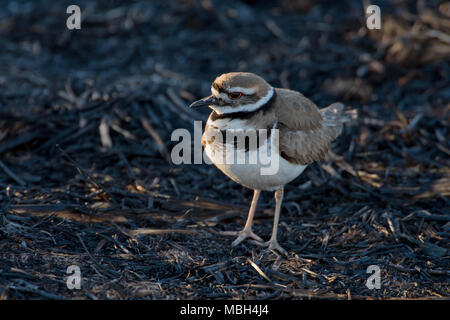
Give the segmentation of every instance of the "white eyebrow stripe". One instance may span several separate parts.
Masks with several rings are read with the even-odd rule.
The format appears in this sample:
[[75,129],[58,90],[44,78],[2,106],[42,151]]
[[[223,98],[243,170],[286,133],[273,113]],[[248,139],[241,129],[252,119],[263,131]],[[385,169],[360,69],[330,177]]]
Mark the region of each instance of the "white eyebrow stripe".
[[213,87],[211,87],[211,92],[214,96],[218,97],[219,96],[219,92]]
[[273,87],[270,87],[270,88],[266,95],[256,102],[251,104],[241,105],[235,107],[227,106],[210,106],[216,113],[220,115],[223,114],[229,114],[239,112],[251,112],[255,111],[268,102],[272,97],[274,93],[274,91]]
[[[233,87],[226,90],[229,92],[241,92],[244,94],[249,95],[253,95],[255,92],[255,90],[250,88]],[[220,93],[213,87],[211,87],[211,91],[214,96],[218,97],[222,95],[226,95],[224,93]]]
[[229,92],[242,92],[242,93],[247,95],[251,95],[255,93],[255,90],[250,88],[233,87],[226,90]]
[[219,93],[214,87],[211,87],[211,89],[212,95],[216,97],[216,98],[220,98],[227,101],[228,99],[229,101],[227,94],[223,93]]

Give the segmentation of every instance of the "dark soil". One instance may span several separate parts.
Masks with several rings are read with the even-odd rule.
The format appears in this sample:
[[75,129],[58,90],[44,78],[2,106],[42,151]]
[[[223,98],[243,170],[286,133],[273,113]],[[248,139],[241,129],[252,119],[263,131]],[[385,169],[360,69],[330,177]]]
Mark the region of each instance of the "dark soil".
[[[46,299],[50,298],[109,299],[294,299],[322,298],[343,299],[396,298],[449,299],[450,167],[450,75],[450,5],[441,1],[376,1],[381,8],[382,30],[367,30],[361,1],[305,1],[287,0],[279,2],[245,1],[77,1],[82,11],[82,30],[66,29],[66,8],[75,1],[4,1],[0,3],[0,299]],[[359,111],[359,119],[347,126],[326,160],[310,165],[301,176],[286,186],[278,240],[290,255],[285,258],[249,242],[232,249],[232,237],[223,235],[223,231],[240,231],[245,221],[252,194],[209,165],[174,165],[170,160],[172,131],[183,127],[193,133],[193,120],[206,120],[209,111],[192,112],[187,106],[196,99],[209,94],[209,86],[216,76],[229,71],[256,72],[273,85],[298,90],[322,107],[338,100]],[[273,194],[263,193],[253,230],[265,239],[270,238],[274,205]],[[69,290],[66,285],[68,266],[79,265],[82,278],[81,289]],[[377,265],[381,271],[381,289],[366,288],[368,266]]]

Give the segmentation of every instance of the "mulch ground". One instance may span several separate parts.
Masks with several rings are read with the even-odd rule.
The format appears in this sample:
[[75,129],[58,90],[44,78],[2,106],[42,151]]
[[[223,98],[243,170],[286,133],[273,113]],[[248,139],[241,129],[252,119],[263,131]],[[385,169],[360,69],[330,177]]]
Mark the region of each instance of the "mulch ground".
[[[83,299],[343,299],[392,298],[449,299],[450,170],[449,5],[438,1],[377,1],[381,8],[382,30],[367,30],[362,4],[356,1],[282,1],[278,3],[255,1],[78,1],[82,11],[82,30],[66,29],[66,8],[71,2],[42,0],[29,2],[1,2],[0,13],[0,299],[78,298]],[[183,127],[193,133],[193,120],[207,120],[208,110],[193,112],[187,108],[190,102],[209,93],[210,83],[221,73],[238,70],[255,72],[275,86],[297,89],[322,107],[339,100],[359,111],[359,118],[345,128],[326,160],[310,165],[302,175],[287,186],[279,231],[279,242],[290,254],[285,258],[249,242],[232,249],[232,238],[222,233],[242,229],[253,192],[237,185],[211,165],[173,165],[169,155],[176,141],[171,141],[172,131]],[[274,203],[273,194],[263,192],[253,230],[267,240],[271,235]],[[78,265],[82,276],[81,290],[66,288],[67,267]],[[377,264],[381,272],[381,289],[366,288],[368,266]]]

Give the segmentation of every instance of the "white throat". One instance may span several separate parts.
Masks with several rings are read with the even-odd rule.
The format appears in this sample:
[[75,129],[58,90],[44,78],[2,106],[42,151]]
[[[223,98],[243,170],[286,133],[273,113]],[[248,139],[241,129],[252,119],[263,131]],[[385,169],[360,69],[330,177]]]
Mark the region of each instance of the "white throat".
[[[274,88],[271,86],[266,95],[254,103],[242,105],[236,107],[226,106],[210,106],[218,115],[234,113],[239,112],[252,112],[258,110],[262,106],[268,102],[273,96],[274,92]],[[220,93],[215,89],[211,88],[212,93],[215,97],[220,98],[225,98],[226,94]]]

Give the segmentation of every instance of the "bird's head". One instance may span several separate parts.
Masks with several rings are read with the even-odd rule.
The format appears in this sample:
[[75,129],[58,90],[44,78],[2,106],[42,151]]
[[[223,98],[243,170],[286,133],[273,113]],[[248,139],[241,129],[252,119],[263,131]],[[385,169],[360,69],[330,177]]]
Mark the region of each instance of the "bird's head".
[[257,110],[271,99],[274,93],[274,89],[262,78],[255,74],[246,72],[234,72],[223,74],[215,79],[211,87],[211,95],[192,103],[189,107],[195,107],[208,106],[215,111],[218,115],[239,112],[252,112]]

